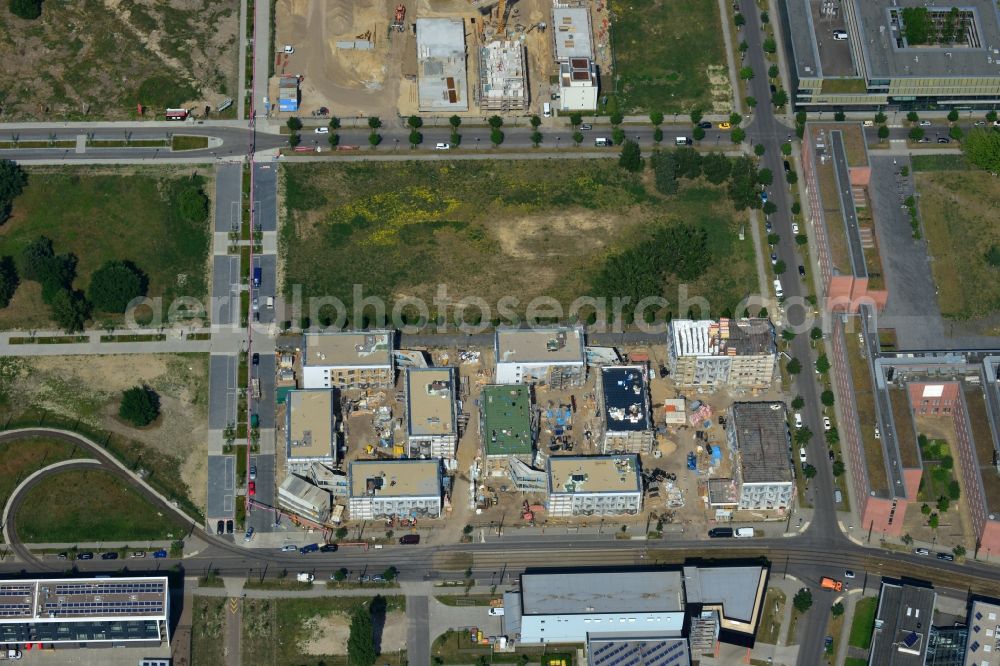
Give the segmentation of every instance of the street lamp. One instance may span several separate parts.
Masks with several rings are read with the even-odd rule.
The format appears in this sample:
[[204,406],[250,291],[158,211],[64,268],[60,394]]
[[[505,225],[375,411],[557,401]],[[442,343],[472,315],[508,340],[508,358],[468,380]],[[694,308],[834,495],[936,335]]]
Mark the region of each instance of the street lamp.
[[479,141],[480,143],[480,139],[478,136],[476,139],[476,148],[478,151]]

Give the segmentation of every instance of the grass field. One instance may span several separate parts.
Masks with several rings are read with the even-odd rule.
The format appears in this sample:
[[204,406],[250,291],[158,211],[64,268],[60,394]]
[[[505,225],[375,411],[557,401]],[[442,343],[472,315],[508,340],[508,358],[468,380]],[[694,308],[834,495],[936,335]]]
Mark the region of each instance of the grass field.
[[[654,194],[644,175],[627,173],[610,160],[561,160],[557,170],[545,162],[392,163],[291,165],[284,169],[288,219],[281,231],[285,294],[290,296],[295,285],[302,285],[303,298],[334,296],[349,306],[353,303],[352,284],[362,284],[364,295],[378,297],[390,304],[413,296],[430,304],[442,284],[451,300],[480,296],[496,314],[498,301],[505,296],[519,299],[511,310],[522,315],[529,300],[545,295],[566,306],[579,296],[591,294],[592,281],[609,255],[647,241],[649,230],[662,223],[685,222],[704,227],[713,259],[708,273],[689,285],[689,294],[707,297],[716,316],[756,288],[752,242],[737,240],[741,222],[721,189],[704,183],[684,184],[678,194],[667,198]],[[678,283],[668,279],[662,293],[677,314]]]
[[[131,260],[149,277],[148,296],[163,297],[166,305],[175,297],[188,296],[204,301],[207,293],[206,278],[210,233],[208,223],[184,223],[175,211],[174,198],[179,189],[187,185],[191,171],[154,169],[131,170],[38,168],[30,170],[28,184],[24,192],[14,203],[12,217],[0,229],[0,256],[13,256],[17,263],[23,247],[40,236],[51,238],[56,254],[73,253],[78,259],[74,286],[85,291],[92,273],[109,260]],[[0,310],[0,328],[46,327],[49,323],[49,309],[42,301],[40,284],[23,280],[8,308]],[[202,179],[201,186],[206,193],[212,192],[211,180]]]
[[763,613],[758,634],[758,640],[763,643],[776,645],[780,634],[782,613],[786,599],[785,593],[777,588],[771,588],[767,590],[763,608]]
[[432,656],[441,661],[437,663],[462,665],[476,663],[511,664],[540,663],[544,666],[561,662],[567,666],[573,666],[575,650],[574,646],[562,646],[555,644],[542,647],[520,647],[513,653],[495,653],[490,646],[479,645],[472,642],[467,632],[458,630],[449,630],[434,639],[431,649]]
[[688,113],[696,107],[709,112],[718,106],[720,112],[728,112],[732,105],[727,63],[722,35],[718,3],[714,0],[613,0],[609,3],[612,11],[611,29],[617,87],[609,102],[609,113],[616,104],[623,113],[646,113],[657,110],[667,113]]
[[233,0],[206,3],[187,0],[123,0],[119,2],[83,1],[44,4],[41,18],[30,22],[15,17],[8,11],[0,12],[0,33],[8,37],[0,42],[0,57],[5,63],[5,82],[0,88],[0,99],[6,120],[73,120],[122,119],[136,116],[138,102],[153,108],[145,115],[163,114],[165,108],[208,104],[215,108],[227,96],[237,97],[237,42],[239,3]]
[[79,449],[72,444],[59,440],[33,437],[0,443],[0,506],[4,505],[16,486],[34,471],[63,460],[87,457],[87,452]]
[[844,666],[868,666],[868,661],[867,659],[852,657],[847,657],[844,662]]
[[911,160],[912,170],[915,172],[938,171],[962,171],[971,169],[963,154],[932,154],[930,155],[912,155]]
[[946,457],[950,458],[953,465],[955,460],[952,455],[948,441],[940,439],[932,439],[920,448],[925,470],[921,478],[920,486],[918,494],[918,501],[929,503],[933,506],[940,496],[948,497],[948,487],[955,480],[953,468],[949,468],[940,462]]
[[170,515],[161,514],[138,493],[113,474],[99,470],[70,470],[51,474],[27,491],[17,517],[18,536],[28,543],[99,541],[160,540],[182,538],[186,529]]
[[983,171],[962,171],[958,172],[921,172],[916,176],[920,216],[924,226],[934,279],[938,288],[938,303],[944,317],[963,320],[981,317],[1000,309],[1000,267],[992,266],[986,261],[985,254],[993,246],[1000,247],[1000,228],[996,224],[997,211],[996,202],[1000,200],[1000,180]]
[[191,664],[224,664],[225,628],[228,610],[228,600],[223,598],[193,596],[191,639]]
[[[346,663],[346,655],[324,655],[310,654],[303,651],[305,643],[315,636],[323,619],[332,615],[349,616],[357,605],[370,602],[369,598],[355,597],[319,597],[315,598],[257,599],[245,599],[243,610],[242,637],[243,666],[262,666],[274,664],[282,664],[339,666]],[[405,598],[397,596],[386,597],[386,612],[405,611]],[[380,657],[379,664],[386,663],[397,666],[396,655]]]
[[877,609],[878,601],[877,597],[866,597],[856,602],[849,637],[849,645],[857,648],[866,649],[870,648],[874,625],[874,620]]

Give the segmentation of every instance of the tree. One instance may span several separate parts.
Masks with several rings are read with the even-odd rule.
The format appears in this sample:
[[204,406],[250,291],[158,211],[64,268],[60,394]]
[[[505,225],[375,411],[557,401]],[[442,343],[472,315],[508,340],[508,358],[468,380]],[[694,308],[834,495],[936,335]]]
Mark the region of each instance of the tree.
[[289,134],[288,139],[289,146],[294,149],[301,143],[301,135],[297,132],[293,132]]
[[828,358],[825,354],[820,354],[815,364],[817,371],[823,374],[827,373],[830,369],[831,365]]
[[450,135],[449,139],[452,147],[457,147],[461,144],[462,136],[458,132],[458,131],[453,129]]
[[759,184],[765,186],[770,186],[773,182],[773,172],[769,169],[765,168],[759,170],[757,179]]
[[584,138],[583,133],[579,131],[575,131],[572,136],[573,142],[578,146],[583,142]]
[[612,131],[612,140],[615,145],[621,145],[625,141],[626,135],[624,130],[619,127],[615,127]]
[[953,123],[959,120],[959,113],[955,108],[949,111],[947,117],[948,121]]
[[576,111],[571,113],[569,117],[571,125],[575,128],[582,124],[583,119],[583,115],[580,111]]
[[[664,133],[661,127],[658,126],[654,128],[653,137],[654,142],[658,144],[662,142],[664,135]],[[705,132],[701,127],[695,127],[693,134],[695,140],[699,141],[704,138]],[[700,131],[700,137],[699,134],[699,129]]]
[[916,142],[924,138],[925,132],[922,127],[917,126],[911,128],[908,136],[910,141]]
[[835,399],[835,395],[832,390],[826,389],[821,394],[821,401],[824,406],[829,407],[833,406]]
[[335,532],[335,538],[339,540],[340,539],[344,539],[348,534],[348,529],[345,527],[339,527]]
[[810,336],[811,340],[816,341],[822,339],[823,335],[821,328],[817,327],[813,327],[810,331]]
[[709,153],[702,159],[702,170],[706,178],[712,183],[717,185],[723,183],[729,178],[731,171],[731,161],[724,155],[717,153]]
[[409,142],[413,148],[422,143],[423,138],[422,133],[416,130],[417,129],[412,129],[409,134]]
[[61,289],[69,289],[75,276],[76,258],[72,254],[62,255],[55,255],[51,239],[40,236],[22,248],[20,260],[20,267],[23,278],[41,283],[43,287],[43,296],[46,291],[51,293]]
[[792,408],[797,411],[803,409],[805,402],[803,396],[796,396],[793,400],[791,404]]
[[408,127],[414,130],[422,128],[423,122],[421,117],[414,115],[408,116],[407,123]]
[[955,480],[951,480],[948,485],[948,497],[953,501],[959,500],[961,494],[960,489],[960,484]]
[[382,124],[380,118],[376,116],[372,116],[368,118],[368,125],[371,130],[376,130],[381,128]]
[[797,173],[793,171],[786,172],[786,182],[790,185],[795,185],[797,182]]
[[328,142],[331,148],[335,148],[339,145],[340,139],[339,133],[334,132],[328,133]]
[[13,200],[21,194],[27,181],[27,175],[19,165],[11,160],[3,159],[0,163],[0,224],[5,222],[10,213]]
[[[694,140],[699,141],[703,140],[706,134],[705,129],[697,125],[693,130],[693,136]],[[659,139],[655,139],[658,141],[662,141],[663,134],[661,128],[656,128],[653,134],[659,133]]]
[[796,336],[796,332],[791,329],[783,329],[781,333],[782,339],[789,342],[794,340]]
[[773,271],[775,275],[782,275],[787,271],[787,267],[786,263],[782,260],[778,260],[773,266]]
[[939,515],[936,513],[932,513],[928,519],[928,526],[936,530],[939,526]]
[[796,201],[792,204],[791,209],[791,211],[793,215],[799,215],[801,211],[801,204],[797,201]]
[[811,591],[806,588],[803,588],[796,593],[793,598],[793,607],[801,613],[805,613],[811,608],[813,601]]
[[942,513],[947,511],[950,505],[950,502],[948,498],[944,496],[940,496],[937,502],[936,507]]
[[621,124],[624,120],[624,116],[621,112],[617,111],[609,115],[609,120],[613,126],[617,126]]
[[838,122],[842,122],[846,119],[846,115],[843,111],[839,110],[835,112],[834,116],[834,120]]
[[837,602],[831,606],[831,613],[834,618],[839,617],[843,615],[845,610],[844,606],[842,602]]
[[780,151],[784,157],[790,156],[792,152],[792,146],[790,142],[783,142],[780,147]]
[[341,567],[334,572],[333,576],[335,581],[340,582],[344,582],[347,577],[347,573],[348,573],[346,568]]
[[835,460],[832,465],[832,474],[836,477],[843,475],[845,471],[844,463],[840,460]]
[[772,94],[772,104],[776,107],[780,108],[786,105],[788,101],[788,96],[785,90],[779,88],[776,92]]
[[372,130],[368,137],[368,141],[371,147],[373,148],[377,146],[381,143],[382,139],[381,135],[377,131]]
[[736,27],[741,27],[745,25],[746,21],[745,17],[740,13],[736,13],[734,16],[734,23]]
[[649,114],[651,124],[657,127],[663,123],[664,119],[664,114],[660,111],[654,111]]
[[391,582],[395,580],[398,574],[398,569],[394,566],[390,566],[382,573],[383,577],[386,581]]
[[991,123],[995,122],[998,118],[998,114],[996,110],[989,110],[985,115],[986,120]]
[[752,96],[747,96],[745,99],[745,103],[747,104],[748,108],[753,109],[757,106],[757,99]]
[[743,118],[740,114],[736,112],[731,112],[729,119],[730,124],[735,127],[741,125]]
[[502,144],[504,139],[504,134],[499,128],[495,128],[491,130],[490,139],[492,144],[496,147]]
[[119,417],[137,427],[142,427],[151,423],[158,417],[160,412],[159,397],[151,388],[144,386],[135,386],[123,392],[119,410]]
[[875,114],[874,119],[874,124],[883,124],[887,122],[887,116],[881,110]]
[[13,258],[9,256],[0,257],[0,309],[7,307],[14,294],[19,283],[19,279]]
[[703,116],[703,112],[700,108],[696,108],[690,112],[690,117],[692,124],[696,125],[701,122]]
[[135,298],[145,296],[148,285],[148,277],[130,261],[108,261],[92,275],[88,291],[89,299],[96,310],[105,312],[124,313],[130,301]]
[[742,40],[738,46],[738,48],[741,53],[741,54],[745,54],[749,49],[749,45],[747,41],[746,40]]
[[301,130],[303,126],[302,122],[297,116],[292,116],[286,121],[286,125],[291,132],[297,132]]
[[768,24],[769,22],[769,15],[767,11],[762,11],[760,15],[760,19],[762,24]]
[[535,148],[539,147],[540,143],[542,142],[543,136],[541,132],[536,129],[531,133],[530,138],[531,142]]
[[762,209],[765,215],[772,215],[777,211],[777,207],[775,203],[771,201],[767,201],[767,202],[763,204]]
[[880,143],[881,143],[890,136],[890,132],[889,128],[885,125],[879,125],[877,132],[877,134]]
[[766,53],[773,54],[777,51],[777,45],[775,39],[769,37],[764,39],[762,44],[762,48]]
[[11,13],[25,20],[33,20],[39,18],[42,8],[42,0],[9,0],[9,6]]
[[795,429],[794,436],[795,443],[801,446],[807,445],[810,441],[813,435],[810,429],[806,427]]
[[961,127],[957,125],[955,125],[949,128],[949,135],[952,140],[959,141],[963,138],[964,133]]
[[749,81],[754,78],[754,72],[751,66],[745,66],[740,69],[739,75],[742,80]]
[[901,541],[905,544],[908,545],[912,545],[913,541],[912,537],[908,532],[901,537]]
[[756,144],[754,147],[754,153],[759,157],[764,155],[766,151],[766,147],[762,144]]
[[537,115],[532,115],[529,121],[532,128],[536,129],[540,126],[542,122],[541,118]]
[[[768,245],[772,246],[777,245],[780,241],[780,235],[778,234],[772,233],[767,235],[767,241]],[[790,333],[792,337],[788,337],[785,339],[794,339],[794,333],[787,329],[786,328],[786,332]]]
[[768,77],[771,79],[775,79],[779,77],[780,71],[778,65],[774,64],[769,67],[768,72]]
[[738,144],[742,142],[745,138],[746,132],[741,128],[737,127],[731,131],[730,135],[732,143]]
[[328,124],[329,129],[335,132],[341,128],[341,120],[337,117],[331,117]]
[[374,641],[373,627],[371,613],[368,607],[362,604],[356,607],[352,616],[347,648],[348,656],[348,663],[352,666],[374,666],[377,656]]
[[909,111],[906,116],[907,120],[911,123],[916,123],[919,121],[919,117],[918,113],[914,111]]
[[802,465],[803,474],[806,479],[811,479],[815,477],[818,471],[815,466],[806,463]]
[[801,363],[798,359],[793,357],[787,364],[786,369],[789,373],[789,374],[796,375],[800,373],[802,369]]
[[952,550],[953,554],[957,557],[964,557],[966,554],[966,548],[962,545],[956,545]]

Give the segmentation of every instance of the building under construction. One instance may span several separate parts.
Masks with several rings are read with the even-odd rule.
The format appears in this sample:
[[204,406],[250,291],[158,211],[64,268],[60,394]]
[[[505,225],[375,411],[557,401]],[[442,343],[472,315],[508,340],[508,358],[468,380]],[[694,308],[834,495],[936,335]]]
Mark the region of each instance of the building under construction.
[[480,88],[480,108],[484,111],[502,112],[528,109],[529,93],[527,82],[527,61],[525,47],[518,41],[493,41],[480,48],[479,56]]

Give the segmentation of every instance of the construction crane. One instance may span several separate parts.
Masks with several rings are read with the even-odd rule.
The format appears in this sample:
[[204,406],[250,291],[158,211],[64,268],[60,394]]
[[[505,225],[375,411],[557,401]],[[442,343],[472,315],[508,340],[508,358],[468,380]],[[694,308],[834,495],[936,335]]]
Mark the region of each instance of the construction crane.
[[497,14],[498,22],[496,30],[496,34],[503,35],[506,25],[510,8],[517,0],[473,0],[473,5],[480,10],[485,16],[492,8],[495,4]]
[[502,36],[505,34],[505,30],[507,18],[507,0],[499,0],[497,8],[498,23],[496,33]]

